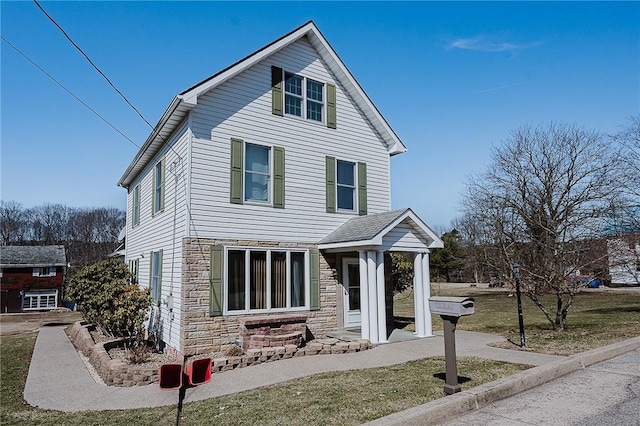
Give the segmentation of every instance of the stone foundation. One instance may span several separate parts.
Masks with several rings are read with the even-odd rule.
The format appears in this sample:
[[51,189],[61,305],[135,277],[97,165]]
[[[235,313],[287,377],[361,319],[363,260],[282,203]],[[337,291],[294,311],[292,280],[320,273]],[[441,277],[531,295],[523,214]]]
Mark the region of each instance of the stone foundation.
[[[210,246],[214,245],[292,249],[292,248],[307,249],[317,248],[315,244],[227,240],[184,238],[183,243],[181,298],[181,348],[174,348],[187,357],[216,352],[224,352],[230,345],[236,345],[241,338],[241,325],[239,321],[259,317],[282,315],[281,313],[234,315],[211,317],[209,313],[209,296]],[[306,316],[306,329],[301,331],[303,341],[325,337],[327,332],[337,330],[336,297],[337,286],[335,254],[320,254],[320,309],[315,311],[303,311],[298,314]],[[268,342],[282,345],[289,342]]]

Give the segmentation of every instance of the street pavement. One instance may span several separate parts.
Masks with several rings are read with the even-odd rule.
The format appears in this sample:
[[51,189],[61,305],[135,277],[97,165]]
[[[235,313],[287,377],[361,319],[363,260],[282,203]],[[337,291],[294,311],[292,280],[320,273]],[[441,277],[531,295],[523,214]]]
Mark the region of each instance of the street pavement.
[[460,426],[471,425],[598,425],[640,425],[640,350],[636,349],[623,355],[590,366],[509,398],[495,402],[480,410],[456,418],[443,424]]
[[[490,406],[503,398],[508,398],[548,382],[556,383],[558,378],[570,373],[611,375],[619,367],[634,372],[630,374],[618,374],[620,381],[603,391],[591,390],[580,397],[587,401],[606,398],[615,390],[636,389],[640,366],[640,337],[570,357],[564,357],[497,348],[489,345],[505,340],[500,336],[457,330],[456,335],[457,356],[472,356],[537,366],[511,376],[467,390],[372,422],[379,425],[398,424],[438,424],[471,411]],[[64,327],[41,327],[37,338],[24,392],[24,399],[31,405],[46,409],[70,411],[112,410],[162,406],[176,404],[179,391],[161,391],[157,384],[138,387],[114,387],[97,383],[64,332]],[[366,351],[349,354],[304,356],[215,374],[210,383],[187,390],[185,402],[202,400],[252,389],[324,372],[369,368],[398,364],[426,357],[444,355],[444,339],[440,334],[433,337],[381,345]],[[493,424],[524,424],[498,417]],[[634,409],[633,401],[628,405],[622,396],[615,404],[623,404],[625,409]],[[611,359],[607,367],[600,367],[598,363]],[[596,383],[592,377],[582,379],[587,383]],[[597,420],[597,413],[593,413],[589,419]],[[477,424],[481,422],[472,419],[467,424]],[[542,424],[564,424],[556,422],[547,423],[543,420]],[[567,386],[559,383],[560,389]],[[458,424],[459,417],[452,424]]]

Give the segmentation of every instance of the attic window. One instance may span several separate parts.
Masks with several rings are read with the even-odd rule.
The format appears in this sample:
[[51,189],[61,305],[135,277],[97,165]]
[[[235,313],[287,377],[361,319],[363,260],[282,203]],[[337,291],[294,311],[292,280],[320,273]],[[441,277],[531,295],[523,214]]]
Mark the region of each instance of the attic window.
[[285,72],[285,113],[315,121],[323,122],[324,98],[324,84],[289,72]]

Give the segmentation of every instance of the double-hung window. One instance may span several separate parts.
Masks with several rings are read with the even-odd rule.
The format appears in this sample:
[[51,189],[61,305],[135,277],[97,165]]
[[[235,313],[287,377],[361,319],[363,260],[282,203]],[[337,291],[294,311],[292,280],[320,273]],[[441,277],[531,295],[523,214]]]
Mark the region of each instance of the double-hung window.
[[324,84],[320,82],[287,72],[285,72],[285,113],[314,121],[323,122],[324,100]]
[[271,170],[270,163],[271,150],[269,147],[247,143],[245,146],[245,178],[244,201],[270,202],[271,183],[270,170]]
[[285,184],[284,180],[285,166],[285,151],[283,147],[277,146],[269,146],[247,143],[240,139],[232,138],[230,158],[231,162],[230,187],[230,202],[236,204],[260,204],[277,208],[284,208],[285,198]]
[[160,212],[164,209],[165,183],[165,162],[164,157],[161,161],[156,164],[153,170],[152,209],[153,214]]
[[150,277],[150,281],[151,295],[154,301],[158,302],[160,298],[161,294],[162,280],[162,250],[159,251],[151,252]]
[[335,157],[326,156],[326,209],[327,213],[345,212],[348,213],[357,213],[362,216],[367,214],[367,165],[363,162],[353,162],[336,159]]
[[139,184],[134,187],[133,194],[133,215],[132,226],[137,226],[140,222],[140,186]]
[[355,163],[339,160],[337,160],[337,174],[336,179],[337,201],[337,206],[338,210],[350,211],[354,211],[356,199]]
[[309,292],[308,265],[307,252],[271,249],[249,249],[230,248],[227,250],[226,297],[227,310],[231,312],[238,311],[270,311],[287,310],[307,307],[307,297]]

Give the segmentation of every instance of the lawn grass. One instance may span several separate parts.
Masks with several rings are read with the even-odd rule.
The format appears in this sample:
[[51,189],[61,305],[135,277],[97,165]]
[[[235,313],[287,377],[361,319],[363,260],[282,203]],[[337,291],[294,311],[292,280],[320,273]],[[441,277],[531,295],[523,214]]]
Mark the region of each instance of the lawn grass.
[[[215,424],[220,425],[356,425],[443,397],[443,380],[435,376],[445,372],[444,358],[430,358],[388,367],[322,374],[250,391],[193,403],[184,404],[182,420],[185,425]],[[28,369],[25,359],[30,359],[35,341],[35,333],[1,337],[2,405],[0,409],[0,425],[36,424],[41,425],[169,425],[174,424],[177,410],[176,406],[129,410],[69,413],[33,408],[24,403],[22,395]],[[512,374],[529,367],[520,365],[463,357],[457,363],[459,376],[470,379],[461,383],[463,390]]]
[[[638,336],[640,335],[640,292],[630,293],[622,293],[582,292],[577,295],[570,311],[566,330],[559,332],[554,330],[542,312],[526,297],[522,296],[524,324],[527,348],[536,352],[559,355],[570,355]],[[475,314],[463,317],[458,322],[457,329],[502,335],[513,342],[520,344],[516,297],[507,297],[510,291],[475,288],[448,288],[446,284],[432,286],[434,295],[458,296],[465,295],[475,298]],[[396,296],[394,303],[394,314],[409,320],[413,319],[413,293],[406,292]],[[442,321],[438,315],[432,315],[433,329],[442,329]],[[543,298],[545,306],[555,307],[555,296],[547,296]],[[507,343],[501,346],[516,349],[516,345]]]

